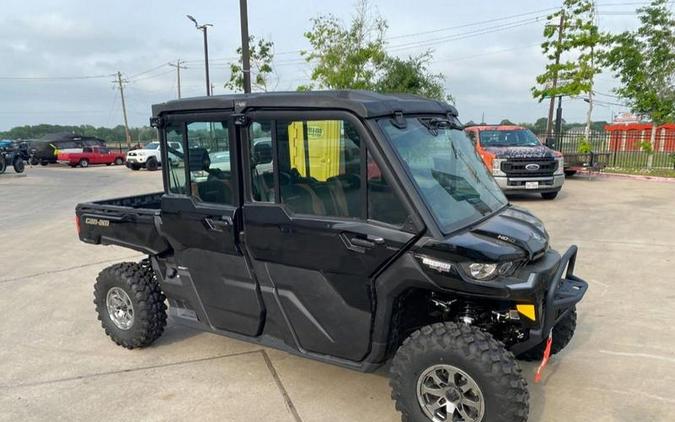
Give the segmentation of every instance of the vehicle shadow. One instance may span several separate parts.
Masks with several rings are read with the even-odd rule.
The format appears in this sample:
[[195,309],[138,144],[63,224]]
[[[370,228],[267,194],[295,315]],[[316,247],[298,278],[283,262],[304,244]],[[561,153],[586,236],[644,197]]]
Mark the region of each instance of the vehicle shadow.
[[563,190],[561,190],[556,198],[552,200],[547,200],[543,199],[541,195],[537,193],[527,193],[511,194],[507,194],[507,198],[509,201],[528,202],[541,202],[539,201],[555,203],[557,201],[567,199],[568,195],[563,188]]
[[182,342],[192,337],[202,334],[204,331],[189,327],[178,323],[170,317],[168,317],[167,324],[163,333],[153,344],[154,347],[161,347]]

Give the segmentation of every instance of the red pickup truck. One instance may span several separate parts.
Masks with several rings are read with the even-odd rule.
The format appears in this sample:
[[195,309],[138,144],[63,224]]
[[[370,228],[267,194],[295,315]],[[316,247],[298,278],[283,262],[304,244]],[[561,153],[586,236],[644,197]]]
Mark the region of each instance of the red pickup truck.
[[125,157],[124,153],[112,151],[105,147],[92,146],[82,148],[82,152],[59,152],[57,156],[57,162],[67,164],[73,167],[79,166],[82,167],[87,167],[92,164],[120,165],[125,162]]

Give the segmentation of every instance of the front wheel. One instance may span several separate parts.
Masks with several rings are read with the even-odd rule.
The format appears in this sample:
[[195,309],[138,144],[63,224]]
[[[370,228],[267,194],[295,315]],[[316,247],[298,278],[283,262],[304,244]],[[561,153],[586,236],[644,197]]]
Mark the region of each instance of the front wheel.
[[159,165],[158,161],[154,158],[151,158],[147,160],[146,165],[146,169],[149,171],[155,171],[158,169]]
[[7,166],[5,157],[4,156],[0,156],[0,174],[1,174],[5,173],[6,169]]
[[14,161],[13,165],[14,171],[17,173],[23,173],[23,172],[25,169],[25,163],[23,159],[22,158],[18,158]]
[[529,395],[526,382],[522,376],[520,368],[513,355],[505,349],[504,345],[476,327],[446,322],[426,326],[413,333],[398,350],[393,360],[390,372],[390,384],[392,388],[392,398],[401,414],[403,422],[432,422],[445,421],[478,422],[526,422],[529,410]]
[[114,164],[117,165],[122,165],[124,162],[125,161],[121,158],[119,157],[115,159]]
[[99,319],[107,335],[117,344],[129,349],[144,347],[149,345],[159,338],[163,332],[167,320],[165,297],[162,292],[151,268],[148,264],[127,262],[113,265],[103,270],[97,278],[94,291],[94,301]]
[[85,159],[81,159],[83,160],[80,160],[79,165],[80,167],[85,168],[89,166],[89,161]]

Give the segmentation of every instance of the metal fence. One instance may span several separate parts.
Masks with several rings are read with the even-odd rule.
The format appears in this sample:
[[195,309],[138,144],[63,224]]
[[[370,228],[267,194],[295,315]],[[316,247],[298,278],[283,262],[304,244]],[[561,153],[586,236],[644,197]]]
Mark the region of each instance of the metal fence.
[[[643,149],[644,144],[649,142],[649,137],[639,136],[633,136],[626,132],[592,132],[588,139],[588,145],[584,142],[586,137],[581,133],[564,133],[559,136],[554,135],[552,141],[549,139],[549,145],[565,154],[573,155],[588,151],[583,150],[588,146],[593,153],[608,154],[606,162],[608,167],[639,169],[647,168],[649,153]],[[675,168],[675,132],[658,133],[653,150],[652,168],[666,168],[671,169]],[[539,139],[546,143],[546,134],[539,134]]]

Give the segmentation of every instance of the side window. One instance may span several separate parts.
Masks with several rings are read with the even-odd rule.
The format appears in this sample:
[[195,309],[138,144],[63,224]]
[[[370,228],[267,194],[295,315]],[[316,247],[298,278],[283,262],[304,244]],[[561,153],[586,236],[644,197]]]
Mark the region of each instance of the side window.
[[275,198],[272,143],[271,133],[272,121],[260,121],[251,124],[249,130],[249,143],[251,174],[251,182],[253,197],[254,201],[265,202],[274,202]]
[[93,151],[92,147],[83,147],[83,152],[86,153],[92,153]]
[[190,194],[195,200],[205,202],[232,205],[234,201],[234,196],[232,176],[228,126],[226,122],[192,122],[187,124],[188,154],[190,181]]
[[104,147],[100,147],[99,149],[98,147],[98,152],[102,154],[109,154],[109,152],[110,152],[108,148]]
[[408,213],[391,186],[384,177],[379,167],[368,150],[367,163],[367,178],[368,200],[368,218],[377,221],[397,226],[402,226],[408,217]]
[[277,142],[280,200],[296,213],[352,218],[362,218],[360,138],[357,131],[349,122],[342,120],[297,120],[295,121],[277,121],[276,126],[276,138]]
[[171,147],[176,144],[181,145],[183,141],[183,131],[184,125],[181,123],[172,123],[165,128],[165,134],[166,142],[169,146],[167,150],[168,161],[167,165],[169,184],[169,192],[179,194],[183,194],[187,193],[186,184],[184,155],[181,149]]

